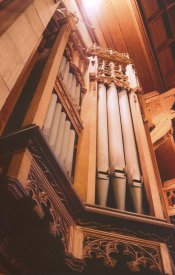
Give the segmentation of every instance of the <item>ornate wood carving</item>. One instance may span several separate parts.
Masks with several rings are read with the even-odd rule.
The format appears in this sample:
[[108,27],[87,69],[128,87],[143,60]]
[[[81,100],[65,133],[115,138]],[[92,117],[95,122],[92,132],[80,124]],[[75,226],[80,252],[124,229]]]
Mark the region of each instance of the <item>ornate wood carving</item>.
[[65,248],[67,250],[70,226],[74,223],[70,216],[66,210],[63,206],[61,201],[55,193],[49,182],[45,176],[40,170],[36,162],[33,160],[31,167],[30,172],[28,176],[28,180],[27,189],[31,197],[35,203],[34,210],[35,211],[36,211],[40,218],[43,218],[46,212],[51,215],[50,216],[50,232],[53,236],[60,235]]
[[112,237],[109,232],[109,235],[105,234],[104,235],[99,232],[86,231],[84,234],[83,251],[85,259],[94,257],[102,260],[104,265],[111,268],[115,268],[117,264],[121,264],[118,262],[117,255],[120,253],[129,257],[126,263],[129,270],[133,272],[141,272],[141,267],[145,268],[149,268],[151,270],[155,270],[161,272],[163,272],[160,249],[159,245],[155,243],[149,243],[141,241],[137,239],[131,239],[118,235]]
[[[94,44],[92,47],[87,50],[87,54],[90,56],[97,56],[98,60],[97,75],[95,78],[97,78],[99,82],[101,82],[105,83],[109,85],[112,81],[113,82],[119,87],[130,89],[130,86],[128,81],[128,77],[125,75],[126,65],[131,64],[132,64],[132,60],[128,58],[128,54],[122,53],[120,53],[111,49],[104,49]],[[92,81],[94,80],[94,76],[93,74],[90,76]]]
[[105,60],[112,61],[115,63],[121,64],[125,64],[125,65],[134,63],[133,62],[130,58],[129,58],[127,53],[120,53],[112,49],[104,48],[101,47],[95,44],[87,50],[87,54],[90,56],[97,56]]
[[165,200],[168,211],[169,216],[174,216],[175,214],[175,179],[174,179],[167,181],[163,183],[163,187]]
[[119,247],[124,250],[123,251],[123,255],[127,255],[132,259],[126,263],[130,271],[134,272],[138,272],[142,270],[140,270],[140,266],[147,267],[148,265],[150,269],[153,270],[161,271],[160,264],[160,256],[158,250],[150,247],[145,248],[135,244],[129,244],[126,242],[121,241],[117,240],[113,241],[103,240],[97,240],[89,237],[85,241],[85,246],[84,250],[85,254],[85,258],[91,258],[94,253],[97,258],[101,258],[106,266],[113,268],[115,267],[117,263],[117,258],[113,255],[119,253]]

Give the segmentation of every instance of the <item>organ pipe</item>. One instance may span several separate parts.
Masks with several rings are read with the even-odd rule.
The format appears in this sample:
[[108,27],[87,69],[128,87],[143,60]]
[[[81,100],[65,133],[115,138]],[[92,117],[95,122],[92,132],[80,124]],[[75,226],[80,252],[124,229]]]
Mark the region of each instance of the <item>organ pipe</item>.
[[57,96],[56,94],[52,94],[51,97],[47,111],[45,118],[44,124],[43,127],[43,131],[44,133],[48,138],[50,130],[52,122],[52,121],[54,114],[55,109],[57,100]]
[[63,78],[65,67],[66,63],[66,59],[63,55],[61,62],[59,70],[59,72],[62,78]]
[[70,125],[70,121],[66,121],[65,124],[63,137],[61,149],[60,157],[59,159],[63,167],[65,167],[66,156],[67,154],[69,141]]
[[106,206],[107,198],[109,183],[109,177],[108,173],[109,167],[108,146],[108,139],[107,122],[107,118],[106,97],[106,88],[103,84],[99,84],[98,89],[98,119],[97,140],[97,198],[98,204],[102,206]]
[[61,112],[60,119],[60,121],[57,133],[55,146],[54,151],[58,159],[59,159],[60,155],[61,149],[63,138],[65,124],[66,118],[66,114],[63,112]]
[[124,145],[124,149],[126,161],[127,169],[128,181],[130,185],[131,196],[132,196],[134,207],[136,212],[138,213],[142,213],[142,189],[141,176],[139,164],[138,160],[137,151],[135,140],[134,132],[133,128],[129,102],[128,98],[127,91],[123,89],[119,94],[119,102],[121,117],[123,135]]
[[120,113],[119,107],[118,96],[116,87],[114,83],[113,82],[107,92],[107,104],[108,124],[109,146],[109,151],[110,169],[112,176],[112,180],[111,178],[114,194],[116,207],[121,210],[125,209],[126,184],[125,165],[122,134],[121,126]]
[[62,107],[60,103],[57,103],[56,105],[54,114],[51,127],[49,137],[49,142],[52,148],[54,148],[56,140],[57,133],[60,120],[61,111]]
[[74,150],[75,136],[75,132],[74,130],[70,130],[69,135],[69,140],[67,154],[65,164],[65,170],[70,177],[71,175],[72,170],[73,156]]

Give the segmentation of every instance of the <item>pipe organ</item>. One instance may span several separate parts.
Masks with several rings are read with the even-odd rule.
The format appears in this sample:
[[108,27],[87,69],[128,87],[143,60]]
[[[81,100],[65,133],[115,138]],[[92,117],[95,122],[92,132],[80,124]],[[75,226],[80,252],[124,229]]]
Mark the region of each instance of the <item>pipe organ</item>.
[[[99,46],[95,45],[87,50],[90,58],[90,67],[89,65],[91,92],[84,96],[84,103],[86,98],[88,105],[96,119],[93,124],[87,124],[91,128],[84,129],[84,133],[80,136],[80,140],[78,146],[79,153],[76,160],[76,167],[74,185],[76,189],[82,197],[85,202],[92,204],[96,204],[102,207],[114,208],[123,211],[135,212],[141,214],[160,215],[161,203],[159,195],[158,186],[153,166],[152,154],[149,148],[147,134],[144,128],[144,123],[140,106],[139,84],[135,70],[131,60],[127,54],[121,54],[110,49],[103,49]],[[86,166],[82,166],[81,172],[76,168],[85,163],[85,157],[83,153],[83,141],[89,138],[88,130],[96,141],[93,145],[89,142],[87,146],[92,147],[91,149],[95,158],[91,159],[91,163],[86,161]],[[90,173],[84,186],[80,185],[83,170],[85,174]],[[85,114],[86,108],[82,102],[82,115],[85,124],[89,119]],[[87,160],[91,156],[90,152],[87,152]],[[96,172],[92,167],[96,166]],[[94,132],[91,134],[92,128]]]
[[[116,208],[123,211],[126,210],[126,193],[128,189],[136,213],[143,213],[143,183],[139,157],[133,124],[134,117],[132,116],[130,104],[129,93],[133,93],[134,89],[138,87],[138,81],[130,60],[127,55],[123,55],[115,56],[111,50],[107,50],[101,54],[100,51],[96,50],[97,56],[97,74],[96,76],[98,84],[97,131],[97,174],[96,191],[97,203],[101,206],[105,207],[107,204],[109,187],[111,185]],[[89,54],[95,55],[94,51],[95,47],[89,50]],[[92,78],[95,72],[91,76]]]
[[[58,1],[58,7],[37,50],[37,56],[41,59],[40,53],[46,58],[40,67],[41,72],[30,95],[31,85],[27,91],[28,80],[17,105],[18,112],[22,104],[26,104],[25,114],[21,119],[21,128],[6,131],[4,135],[0,137],[0,178],[2,190],[2,203],[7,201],[7,214],[0,221],[2,228],[0,236],[0,269],[2,253],[5,261],[11,264],[16,263],[15,274],[52,274],[78,274],[82,273],[91,274],[98,270],[102,274],[106,273],[113,274],[173,274],[171,260],[169,252],[174,246],[173,232],[174,227],[170,224],[164,203],[160,180],[147,130],[142,108],[139,84],[133,62],[128,55],[94,45],[88,49],[76,24],[77,17],[68,11],[62,1]],[[36,80],[36,67],[29,76],[30,80]],[[21,255],[16,244],[16,239],[21,245]],[[35,257],[39,253],[39,265]],[[15,118],[12,111],[11,122]],[[9,225],[5,224],[8,220],[12,221]],[[22,224],[21,220],[26,222],[26,227]],[[11,232],[15,232],[15,241],[13,237]],[[37,58],[33,63],[38,66]],[[31,227],[31,234],[26,235]],[[15,215],[11,209],[15,209]],[[8,232],[4,234],[6,227]]]
[[79,42],[79,34],[72,33],[69,38],[67,42],[62,56],[53,90],[50,96],[49,103],[45,115],[43,126],[43,132],[57,159],[60,163],[68,176],[71,178],[74,155],[74,150],[78,136],[83,127],[80,118],[80,113],[81,95],[84,90],[85,92],[85,86],[84,75],[87,69],[88,64],[88,60],[83,51],[84,45],[82,40],[82,46]]

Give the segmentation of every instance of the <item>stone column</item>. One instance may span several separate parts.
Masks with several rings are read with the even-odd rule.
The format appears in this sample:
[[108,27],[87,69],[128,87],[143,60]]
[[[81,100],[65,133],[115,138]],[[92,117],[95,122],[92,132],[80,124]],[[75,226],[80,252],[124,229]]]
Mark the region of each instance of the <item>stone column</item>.
[[69,137],[69,141],[67,153],[65,164],[65,170],[69,176],[70,178],[71,176],[72,171],[73,157],[74,150],[75,136],[75,132],[74,130],[70,130]]
[[107,118],[106,97],[106,88],[103,84],[99,84],[98,87],[98,113],[97,134],[97,183],[96,187],[97,197],[97,203],[102,206],[106,206],[108,192],[109,182],[109,177],[108,173],[109,167],[108,146],[108,137],[107,122]]
[[61,77],[62,78],[63,78],[65,66],[66,64],[66,59],[63,55],[59,69],[59,73]]
[[70,126],[70,121],[66,121],[65,124],[63,138],[61,150],[60,157],[60,162],[65,169],[65,163],[68,149],[69,139],[70,128],[71,124]]
[[64,130],[66,118],[66,114],[63,112],[61,112],[59,125],[56,137],[56,141],[54,149],[55,154],[58,159],[60,158],[61,147],[62,145]]
[[62,107],[60,103],[57,103],[56,105],[54,114],[51,126],[49,137],[49,144],[50,144],[53,149],[54,147],[56,142],[56,138],[59,124],[60,120],[61,111]]
[[121,210],[125,210],[126,183],[125,167],[125,163],[123,145],[122,132],[121,127],[120,112],[119,107],[118,96],[116,87],[114,83],[111,83],[110,87],[107,92],[107,102],[108,120],[108,124],[109,146],[109,151],[110,167],[110,171],[112,175],[112,179],[111,179],[114,192],[115,203],[117,208]]
[[57,95],[52,93],[51,97],[47,111],[45,118],[44,124],[43,127],[43,131],[44,133],[48,138],[50,130],[52,122],[52,121],[54,114],[55,109],[57,100]]
[[131,196],[132,196],[134,207],[136,212],[138,213],[142,213],[142,186],[140,169],[139,164],[135,139],[132,121],[129,102],[128,98],[127,91],[123,89],[119,94],[119,102],[121,117],[123,135],[124,143],[124,147],[126,162],[127,167],[128,181],[130,185]]

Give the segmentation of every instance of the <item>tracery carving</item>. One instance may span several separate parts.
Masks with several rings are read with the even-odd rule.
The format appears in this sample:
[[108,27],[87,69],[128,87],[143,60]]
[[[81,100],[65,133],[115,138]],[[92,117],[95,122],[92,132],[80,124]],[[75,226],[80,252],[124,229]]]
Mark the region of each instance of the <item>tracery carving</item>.
[[99,239],[97,237],[89,236],[84,237],[84,259],[95,257],[102,260],[104,265],[111,268],[115,268],[118,262],[117,255],[122,252],[123,255],[128,256],[128,260],[127,260],[126,264],[129,270],[133,272],[141,272],[141,267],[145,268],[149,268],[151,270],[161,272],[162,270],[162,264],[160,256],[160,252],[158,247],[150,246],[143,244],[131,241],[118,238],[113,240],[107,239],[109,238]]
[[[33,142],[30,142],[28,146],[29,149],[32,154],[33,158],[36,160],[44,175],[47,179],[48,180],[50,185],[54,188],[54,192],[55,191],[57,195],[60,199],[63,204],[67,206],[67,201],[64,194],[63,193],[59,187],[59,185],[55,180],[53,176],[53,175],[49,169],[46,161],[39,149]],[[31,172],[29,173],[32,173],[32,169]]]
[[50,233],[54,236],[60,235],[61,237],[62,242],[66,250],[67,250],[68,243],[68,239],[70,226],[73,222],[67,213],[65,208],[63,209],[61,200],[57,197],[54,191],[45,177],[37,168],[37,164],[33,161],[32,165],[31,166],[30,172],[28,176],[28,180],[27,189],[29,193],[35,204],[34,207],[34,211],[36,211],[40,218],[44,218],[45,214],[49,216],[49,221]]

